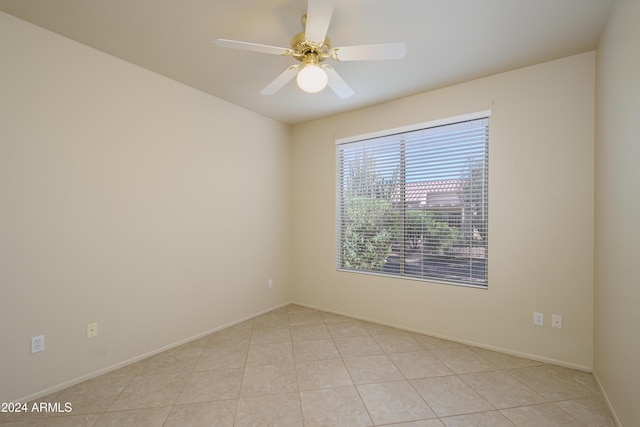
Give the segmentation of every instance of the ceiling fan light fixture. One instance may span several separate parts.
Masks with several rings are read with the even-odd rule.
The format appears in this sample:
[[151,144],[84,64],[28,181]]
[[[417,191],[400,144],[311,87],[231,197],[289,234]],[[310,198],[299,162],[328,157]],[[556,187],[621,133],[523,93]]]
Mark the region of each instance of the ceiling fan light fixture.
[[284,56],[289,56],[302,63],[290,66],[270,83],[259,92],[264,95],[272,95],[282,88],[296,76],[299,88],[308,93],[316,93],[322,91],[327,85],[341,99],[349,98],[355,93],[349,86],[331,66],[327,64],[320,66],[320,62],[330,59],[338,61],[387,60],[404,58],[406,51],[405,43],[390,43],[336,47],[332,48],[327,33],[335,5],[337,0],[308,0],[307,12],[302,18],[304,31],[297,34],[290,40],[290,48],[285,48],[253,43],[223,39],[215,39],[216,44],[220,46]]
[[296,78],[298,86],[304,91],[310,93],[317,93],[324,89],[328,83],[328,77],[326,73],[318,64],[317,58],[313,55],[308,55],[304,62],[304,63]]

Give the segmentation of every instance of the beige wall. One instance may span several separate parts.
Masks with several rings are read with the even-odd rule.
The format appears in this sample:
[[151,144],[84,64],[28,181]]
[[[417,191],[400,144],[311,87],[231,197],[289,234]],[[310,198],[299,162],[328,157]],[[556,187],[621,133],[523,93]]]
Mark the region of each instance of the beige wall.
[[640,2],[633,0],[617,0],[600,42],[597,58],[596,152],[595,285],[595,372],[621,426],[636,426],[640,421],[640,390],[640,370],[638,363],[640,359],[640,266],[638,259],[640,248],[640,54]]
[[[289,185],[290,129],[286,126],[0,13],[0,338],[0,402],[32,396],[155,351],[285,303],[291,300],[288,272],[289,236]],[[46,351],[30,355],[30,336],[46,335]],[[99,322],[99,337],[87,341],[84,335],[88,322]],[[274,289],[267,289],[268,278],[274,278]]]
[[[591,52],[542,64],[299,125],[293,128],[293,265],[294,301],[304,304],[458,340],[588,370],[592,368],[593,340],[593,239],[594,85],[595,53]],[[335,271],[335,139],[479,111],[492,109],[490,124],[490,196],[489,290],[485,290]],[[545,314],[545,327],[535,327],[531,321],[534,310]],[[552,313],[564,316],[564,328],[552,329],[550,323]]]

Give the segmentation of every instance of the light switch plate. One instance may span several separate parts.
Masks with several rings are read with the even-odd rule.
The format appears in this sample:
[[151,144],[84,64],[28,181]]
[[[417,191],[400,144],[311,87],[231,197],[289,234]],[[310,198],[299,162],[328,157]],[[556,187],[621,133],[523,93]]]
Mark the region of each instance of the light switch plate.
[[544,315],[543,313],[535,312],[533,314],[533,321],[534,325],[539,326],[543,326],[544,322]]

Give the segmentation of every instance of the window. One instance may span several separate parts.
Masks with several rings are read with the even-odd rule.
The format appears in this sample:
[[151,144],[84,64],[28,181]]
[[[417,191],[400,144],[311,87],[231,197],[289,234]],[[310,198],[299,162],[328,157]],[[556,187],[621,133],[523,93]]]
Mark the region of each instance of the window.
[[480,287],[487,287],[488,210],[488,112],[368,136],[337,141],[337,266],[339,270],[362,272]]

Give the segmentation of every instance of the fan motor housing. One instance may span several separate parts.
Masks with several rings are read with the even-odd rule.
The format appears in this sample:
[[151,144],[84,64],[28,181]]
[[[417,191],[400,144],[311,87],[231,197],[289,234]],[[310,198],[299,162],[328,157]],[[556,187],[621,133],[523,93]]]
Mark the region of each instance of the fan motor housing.
[[293,57],[300,61],[304,61],[306,56],[311,53],[317,56],[318,61],[323,61],[329,57],[330,45],[330,39],[326,37],[323,43],[317,43],[307,40],[303,31],[293,37],[290,45],[293,52]]

